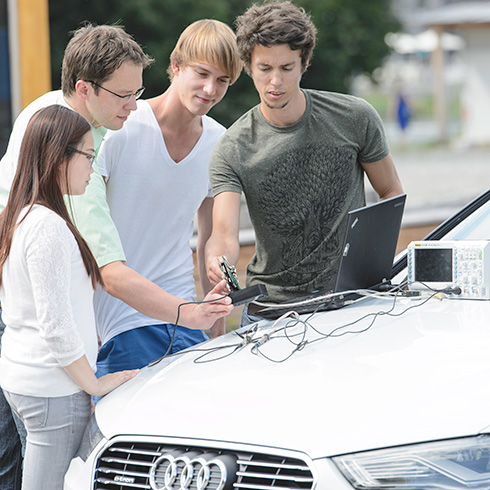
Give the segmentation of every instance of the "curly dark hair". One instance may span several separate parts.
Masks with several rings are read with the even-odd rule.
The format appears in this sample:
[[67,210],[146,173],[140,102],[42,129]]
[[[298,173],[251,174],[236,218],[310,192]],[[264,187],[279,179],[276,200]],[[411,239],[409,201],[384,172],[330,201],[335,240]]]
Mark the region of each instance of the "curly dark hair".
[[251,55],[257,44],[267,47],[287,43],[292,50],[301,50],[301,57],[303,72],[307,69],[315,46],[317,30],[310,17],[302,7],[298,7],[287,1],[278,2],[274,1],[261,4],[254,4],[235,20],[238,49],[246,71],[250,74]]

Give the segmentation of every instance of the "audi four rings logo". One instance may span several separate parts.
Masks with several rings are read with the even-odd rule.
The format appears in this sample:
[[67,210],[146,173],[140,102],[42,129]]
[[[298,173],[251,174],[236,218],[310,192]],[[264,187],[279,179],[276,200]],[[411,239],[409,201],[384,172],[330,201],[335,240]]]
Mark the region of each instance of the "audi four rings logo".
[[237,467],[237,460],[236,456],[229,454],[218,455],[214,453],[206,453],[195,451],[173,451],[163,455],[156,460],[152,467],[150,474],[150,485],[153,490],[226,490],[232,486],[236,479]]

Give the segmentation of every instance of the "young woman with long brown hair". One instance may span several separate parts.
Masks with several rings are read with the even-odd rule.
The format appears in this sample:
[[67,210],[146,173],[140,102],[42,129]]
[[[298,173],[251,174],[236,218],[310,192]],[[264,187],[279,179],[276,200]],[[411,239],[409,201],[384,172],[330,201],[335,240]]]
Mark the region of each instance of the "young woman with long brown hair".
[[27,437],[23,476],[23,490],[62,489],[65,472],[80,443],[91,409],[91,396],[102,396],[135,375],[138,371],[123,371],[96,379],[94,373],[97,350],[97,341],[92,301],[94,287],[101,279],[100,272],[88,246],[71,221],[63,195],[83,195],[93,172],[94,145],[89,123],[74,111],[56,104],[41,110],[31,118],[23,139],[18,166],[6,208],[0,215],[0,300],[6,329],[2,339],[2,352],[0,360],[0,383],[9,403],[26,427]]

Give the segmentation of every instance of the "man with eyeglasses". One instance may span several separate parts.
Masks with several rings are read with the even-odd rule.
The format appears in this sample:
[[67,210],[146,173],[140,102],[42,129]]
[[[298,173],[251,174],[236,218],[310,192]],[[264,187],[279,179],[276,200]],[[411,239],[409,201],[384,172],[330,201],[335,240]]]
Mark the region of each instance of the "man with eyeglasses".
[[[211,232],[213,200],[208,180],[208,163],[211,150],[226,128],[206,115],[225,95],[229,86],[238,78],[242,68],[233,31],[225,24],[216,20],[203,19],[193,23],[183,31],[171,55],[168,70],[171,86],[162,94],[150,100],[138,100],[138,110],[133,113],[121,131],[111,132],[102,146],[98,161],[99,168],[106,181],[108,203],[131,267],[170,293],[194,302],[196,297],[193,259],[189,241],[193,233],[193,221],[197,213],[198,239],[196,253],[203,292],[212,289],[204,269],[204,246]],[[206,340],[207,336],[202,331],[189,329],[171,322],[162,323],[119,301],[99,288],[94,300],[98,332],[102,342],[97,365],[97,376],[116,371],[122,366],[141,367],[167,353],[173,353]],[[213,337],[224,333],[224,321],[220,321],[210,330]]]
[[[121,27],[87,25],[75,31],[65,50],[62,69],[62,89],[45,94],[25,108],[15,122],[6,152],[0,163],[0,212],[5,207],[17,164],[21,142],[27,125],[32,115],[40,109],[49,105],[58,104],[71,108],[82,115],[91,125],[96,155],[108,129],[117,130],[122,128],[130,113],[137,108],[136,99],[143,93],[142,80],[143,70],[153,61]],[[85,194],[81,196],[73,196],[70,200],[73,220],[89,245],[99,265],[106,290],[138,310],[162,321],[171,321],[176,318],[178,309],[183,300],[168,293],[127,266],[124,251],[105,199],[106,191],[104,182],[96,167]],[[0,490],[9,490],[20,488],[20,471],[19,438],[9,407],[0,389]],[[181,313],[181,323],[192,328],[209,328],[217,319],[231,311],[228,298],[222,301],[186,307]],[[222,286],[214,289],[206,299],[216,299]],[[26,438],[20,427],[20,436]]]

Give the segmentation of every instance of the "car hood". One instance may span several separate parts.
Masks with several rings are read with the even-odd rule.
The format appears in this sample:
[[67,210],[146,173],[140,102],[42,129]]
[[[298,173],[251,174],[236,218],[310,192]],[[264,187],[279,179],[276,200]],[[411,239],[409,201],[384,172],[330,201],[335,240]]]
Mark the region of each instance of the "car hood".
[[[200,351],[187,351],[141,371],[138,376],[97,403],[96,416],[101,431],[108,438],[118,434],[152,435],[234,442],[304,451],[314,458],[411,443],[477,434],[490,424],[490,301],[435,299],[425,302],[419,299],[399,299],[391,312],[394,300],[370,299],[337,311],[330,311],[315,315],[307,328],[301,324],[277,331],[286,321],[273,326],[272,322],[262,322],[252,337],[257,339],[276,331],[270,340],[262,345],[259,354],[252,341],[236,349],[242,340],[235,332],[200,345]],[[334,331],[331,337],[320,339],[313,327],[324,334]],[[358,322],[338,330],[333,329],[354,321]]]

